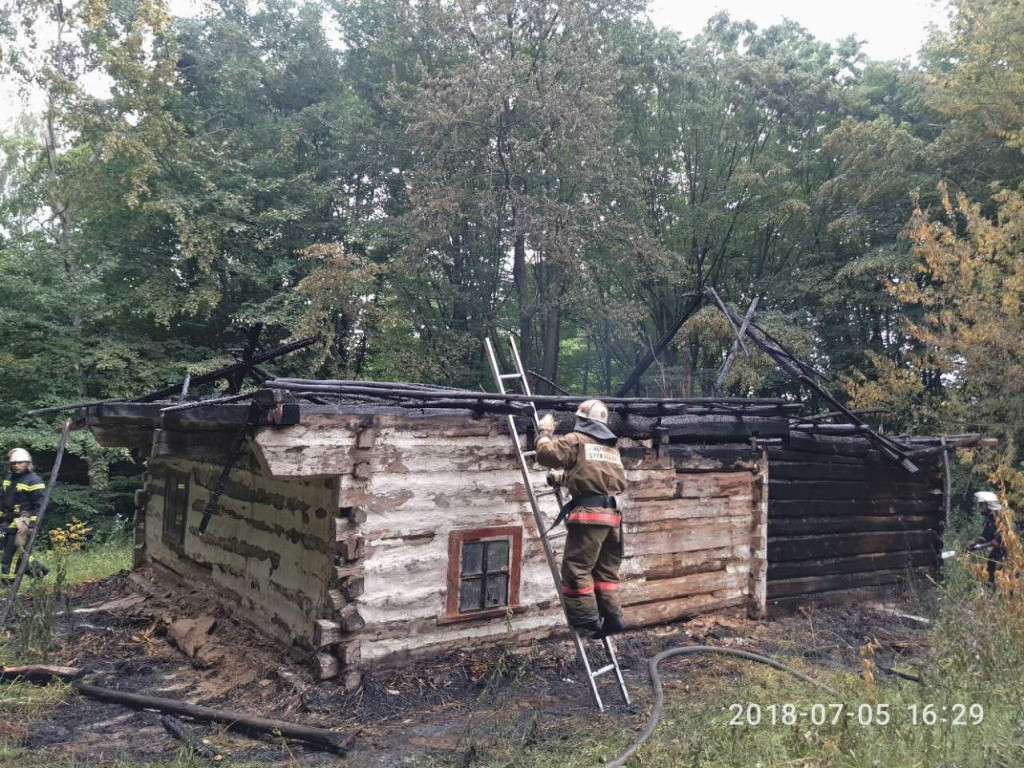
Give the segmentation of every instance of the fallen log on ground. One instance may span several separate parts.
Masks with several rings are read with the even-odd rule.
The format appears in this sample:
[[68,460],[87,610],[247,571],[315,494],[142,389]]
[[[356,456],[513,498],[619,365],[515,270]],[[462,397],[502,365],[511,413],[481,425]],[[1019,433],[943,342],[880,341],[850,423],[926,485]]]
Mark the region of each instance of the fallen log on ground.
[[168,714],[184,716],[199,720],[221,723],[230,729],[251,735],[256,734],[269,734],[302,741],[322,747],[341,755],[347,754],[354,737],[323,729],[274,719],[257,717],[235,711],[215,709],[164,698],[115,690],[74,680],[83,672],[79,668],[42,665],[26,665],[14,667],[0,668],[0,680],[8,681],[21,680],[38,683],[47,683],[59,678],[70,683],[71,687],[81,695],[96,700],[120,704],[131,708],[155,710]]
[[69,682],[80,676],[82,672],[79,668],[36,664],[18,666],[0,667],[0,681],[6,682],[23,681],[37,683],[47,683],[56,678]]
[[119,704],[138,709],[148,709],[222,724],[233,730],[249,734],[269,734],[299,740],[322,747],[339,754],[347,754],[353,737],[324,729],[278,720],[251,716],[241,712],[215,709],[164,698],[125,692],[84,683],[72,682],[72,688],[85,697]]

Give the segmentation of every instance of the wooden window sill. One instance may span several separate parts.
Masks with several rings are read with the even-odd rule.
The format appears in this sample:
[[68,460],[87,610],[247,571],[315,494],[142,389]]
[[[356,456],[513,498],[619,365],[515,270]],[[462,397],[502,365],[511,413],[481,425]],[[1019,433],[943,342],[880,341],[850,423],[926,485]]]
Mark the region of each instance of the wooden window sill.
[[[479,620],[490,620],[496,618],[504,617],[509,610],[507,606],[461,614],[447,615],[438,616],[437,620],[437,625],[443,625],[459,623],[464,623]],[[526,606],[512,606],[510,611],[514,614],[521,614],[526,610]]]

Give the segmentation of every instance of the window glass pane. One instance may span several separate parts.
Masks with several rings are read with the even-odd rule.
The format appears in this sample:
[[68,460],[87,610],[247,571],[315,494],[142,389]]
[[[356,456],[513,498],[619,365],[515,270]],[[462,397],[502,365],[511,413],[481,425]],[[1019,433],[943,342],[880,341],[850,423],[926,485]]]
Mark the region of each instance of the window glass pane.
[[459,611],[464,612],[478,610],[483,607],[483,593],[484,580],[480,577],[475,577],[462,580],[460,594]]
[[492,607],[503,606],[507,604],[508,586],[508,575],[503,573],[501,574],[487,575],[484,607]]
[[509,543],[506,539],[499,541],[491,541],[487,543],[486,568],[488,573],[498,572],[509,568]]
[[480,574],[482,572],[484,543],[477,541],[471,542],[464,542],[462,554],[462,575]]

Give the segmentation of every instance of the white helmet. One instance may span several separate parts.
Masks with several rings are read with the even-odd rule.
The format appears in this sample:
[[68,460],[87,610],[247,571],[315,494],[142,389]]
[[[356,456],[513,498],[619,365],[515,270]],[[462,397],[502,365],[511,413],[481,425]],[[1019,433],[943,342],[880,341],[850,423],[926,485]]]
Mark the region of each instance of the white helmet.
[[20,448],[15,448],[8,452],[8,461],[11,463],[32,462],[32,458],[30,454],[26,449]]
[[575,414],[578,418],[586,418],[607,425],[609,420],[609,412],[607,407],[602,401],[595,399],[591,399],[583,402],[578,408]]
[[600,440],[614,440],[617,436],[608,428],[609,414],[607,406],[599,400],[592,399],[582,402],[576,412],[576,423],[574,427],[575,431],[584,433]]
[[979,491],[974,494],[974,500],[976,504],[985,506],[995,510],[1002,509],[997,495],[993,492],[989,491]]

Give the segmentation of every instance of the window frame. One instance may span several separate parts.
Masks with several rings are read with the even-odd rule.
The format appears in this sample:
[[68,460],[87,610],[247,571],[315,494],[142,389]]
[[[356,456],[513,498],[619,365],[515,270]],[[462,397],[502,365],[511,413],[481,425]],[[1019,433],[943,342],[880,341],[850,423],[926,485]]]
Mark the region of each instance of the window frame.
[[[522,555],[522,538],[523,530],[521,526],[503,526],[497,527],[457,530],[449,533],[447,588],[445,612],[438,622],[444,623],[494,618],[503,616],[510,610],[519,613],[522,609],[519,602]],[[506,605],[461,613],[459,608],[462,579],[462,560],[463,546],[466,542],[505,540],[509,542],[508,590],[508,601]]]
[[[166,545],[178,547],[183,547],[187,525],[187,519],[191,494],[190,473],[174,469],[167,469],[165,476],[163,507],[163,515],[162,538]],[[172,508],[172,500],[178,501],[180,498],[182,502],[180,520],[176,512]],[[184,485],[183,493],[179,492],[177,486],[180,483]]]

